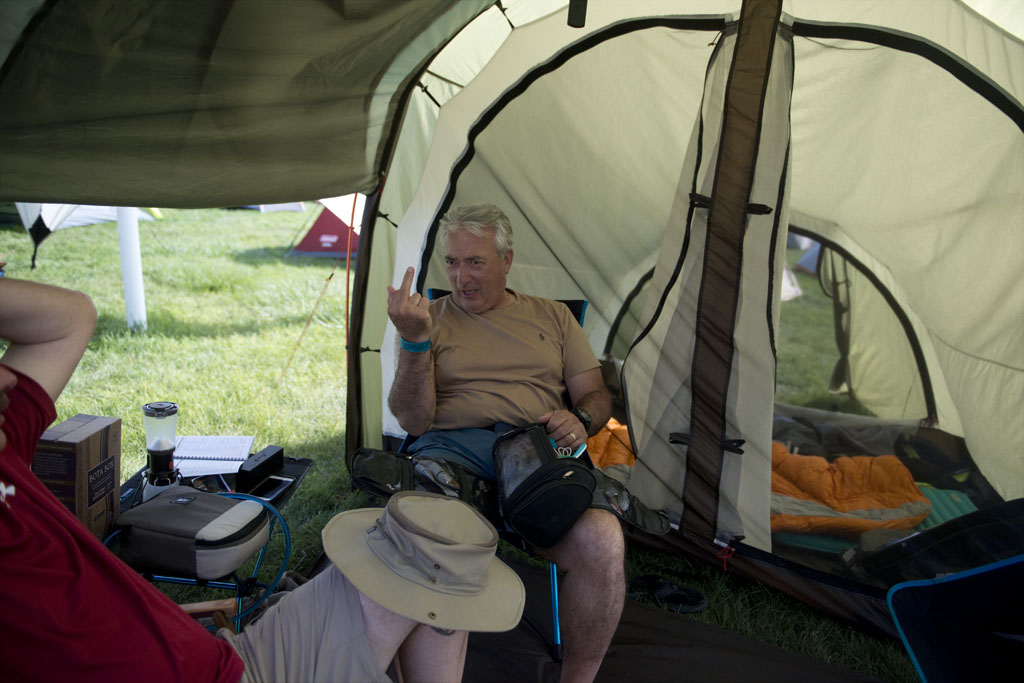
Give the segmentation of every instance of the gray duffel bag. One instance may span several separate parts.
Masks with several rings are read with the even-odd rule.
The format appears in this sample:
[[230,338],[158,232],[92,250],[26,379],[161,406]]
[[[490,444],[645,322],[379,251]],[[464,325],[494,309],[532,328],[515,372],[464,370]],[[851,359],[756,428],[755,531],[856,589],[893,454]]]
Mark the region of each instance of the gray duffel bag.
[[126,511],[117,518],[116,525],[120,531],[118,556],[139,572],[205,580],[214,580],[229,576],[265,545],[269,537],[270,516],[264,505],[252,500],[240,500],[185,487],[173,487],[148,501]]

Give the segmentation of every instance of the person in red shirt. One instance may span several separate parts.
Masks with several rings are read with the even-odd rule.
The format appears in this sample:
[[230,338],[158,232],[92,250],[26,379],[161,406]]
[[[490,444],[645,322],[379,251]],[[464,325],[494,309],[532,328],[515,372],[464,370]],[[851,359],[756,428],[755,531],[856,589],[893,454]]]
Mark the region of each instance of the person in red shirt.
[[[210,634],[172,601],[114,555],[46,489],[30,468],[38,439],[56,416],[54,402],[66,385],[88,345],[96,320],[95,306],[87,295],[62,288],[0,277],[0,339],[10,342],[0,360],[0,677],[12,681],[136,682],[140,681],[227,682],[269,680],[389,680],[385,672],[396,653],[404,673],[425,680],[462,680],[468,631],[432,628],[404,611],[399,595],[369,599],[354,575],[333,565],[293,592],[240,634]],[[518,613],[511,599],[499,628],[479,628],[481,621],[453,624],[457,629],[504,630],[515,626],[522,609],[520,583]]]

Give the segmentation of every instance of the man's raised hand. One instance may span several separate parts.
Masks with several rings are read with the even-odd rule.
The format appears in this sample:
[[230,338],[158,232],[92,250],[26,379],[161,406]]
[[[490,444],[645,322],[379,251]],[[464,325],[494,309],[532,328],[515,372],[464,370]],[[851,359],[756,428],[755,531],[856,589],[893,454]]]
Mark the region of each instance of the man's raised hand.
[[397,291],[393,286],[388,285],[388,316],[403,339],[410,342],[419,342],[426,341],[429,337],[432,325],[428,299],[415,292],[411,293],[414,277],[414,267],[408,267],[401,285]]

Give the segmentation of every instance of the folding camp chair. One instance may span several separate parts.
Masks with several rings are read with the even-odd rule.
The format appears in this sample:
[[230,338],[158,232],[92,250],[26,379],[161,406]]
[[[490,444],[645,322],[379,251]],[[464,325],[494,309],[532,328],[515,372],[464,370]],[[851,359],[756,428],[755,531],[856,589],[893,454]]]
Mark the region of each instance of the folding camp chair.
[[901,639],[922,681],[938,683],[972,680],[1008,680],[1024,659],[1024,628],[1021,617],[1024,607],[1024,554],[1018,554],[989,564],[936,578],[906,581],[894,585],[888,590],[887,603]]

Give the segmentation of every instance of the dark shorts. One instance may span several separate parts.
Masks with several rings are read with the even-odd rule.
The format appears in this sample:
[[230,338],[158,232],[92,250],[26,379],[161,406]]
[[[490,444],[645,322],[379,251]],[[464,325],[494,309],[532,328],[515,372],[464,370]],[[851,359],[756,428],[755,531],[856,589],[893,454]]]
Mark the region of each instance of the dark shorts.
[[495,441],[501,434],[514,428],[510,425],[500,423],[489,429],[471,428],[456,430],[440,430],[427,432],[416,439],[408,448],[409,454],[436,458],[455,462],[466,467],[479,476],[492,481],[496,480],[496,473],[493,462],[492,449]]

